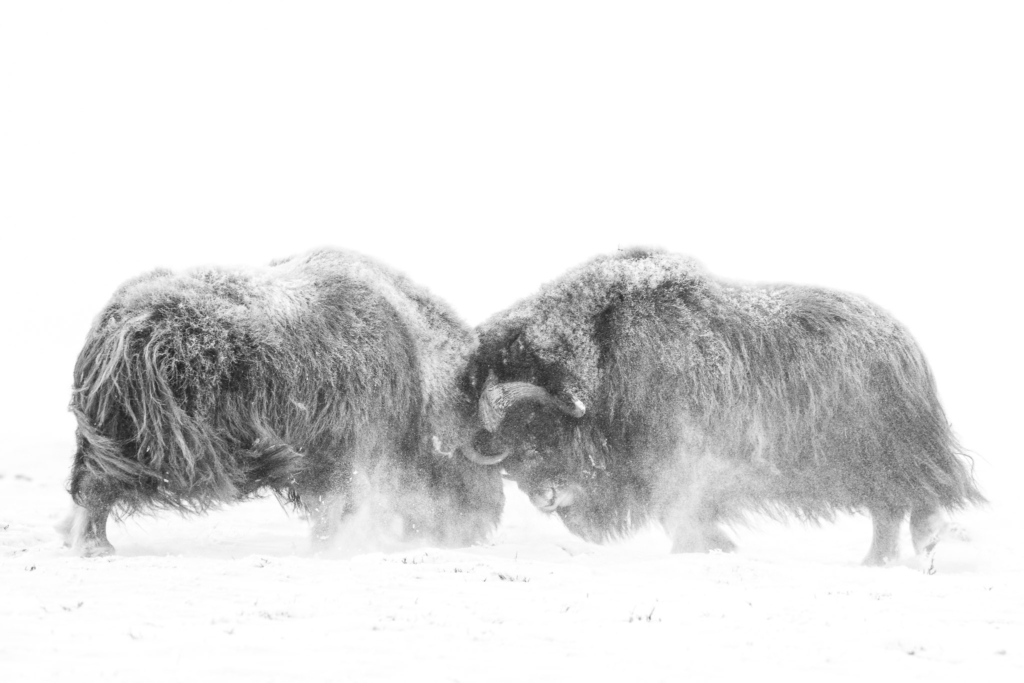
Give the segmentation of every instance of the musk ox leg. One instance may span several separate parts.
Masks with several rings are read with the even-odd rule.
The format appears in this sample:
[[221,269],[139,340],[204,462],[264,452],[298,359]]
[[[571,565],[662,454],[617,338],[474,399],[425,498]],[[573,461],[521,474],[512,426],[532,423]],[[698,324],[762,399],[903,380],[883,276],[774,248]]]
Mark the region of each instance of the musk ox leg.
[[911,536],[915,552],[919,555],[925,555],[932,552],[948,525],[948,521],[943,511],[937,506],[933,504],[915,505],[911,511],[910,522]]
[[114,548],[107,539],[106,530],[106,524],[109,514],[109,508],[103,509],[89,509],[75,504],[69,516],[57,526],[57,530],[64,536],[64,544],[77,553],[85,557],[89,557],[109,555],[114,553]]
[[899,555],[899,535],[902,522],[906,514],[904,510],[895,510],[883,507],[869,510],[873,524],[873,541],[868,554],[863,563],[868,566],[884,566],[898,559]]
[[672,553],[694,553],[715,551],[734,552],[737,546],[719,526],[724,511],[728,510],[730,497],[729,487],[734,486],[737,476],[734,466],[718,457],[706,456],[694,462],[685,458],[681,460],[679,468],[665,472],[654,497],[659,521],[672,538]]
[[307,493],[299,495],[301,503],[305,509],[311,524],[311,538],[314,549],[320,550],[325,549],[336,536],[342,521],[348,511],[347,500],[346,496],[339,492],[326,492],[322,493]]
[[81,555],[87,557],[108,555],[114,553],[114,548],[107,539],[106,528],[107,519],[118,498],[116,483],[110,479],[90,473],[83,466],[79,452],[72,470],[71,489],[74,505],[69,517],[57,528],[65,534],[65,544]]
[[704,522],[697,522],[690,524],[683,524],[669,531],[672,539],[671,553],[692,553],[718,551],[727,552],[734,552],[737,546],[716,524]]
[[692,501],[683,500],[662,514],[660,521],[672,539],[672,553],[693,553],[717,551],[732,552],[736,551],[736,545],[718,525],[720,517],[718,504],[710,501],[698,501],[695,505]]

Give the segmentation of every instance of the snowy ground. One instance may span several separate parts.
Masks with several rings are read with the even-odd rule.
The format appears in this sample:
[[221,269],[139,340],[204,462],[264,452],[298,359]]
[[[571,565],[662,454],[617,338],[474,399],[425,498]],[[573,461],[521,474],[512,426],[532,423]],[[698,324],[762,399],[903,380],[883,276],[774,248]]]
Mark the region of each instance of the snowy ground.
[[673,556],[656,530],[614,547],[597,547],[572,538],[558,523],[535,512],[511,487],[504,523],[488,545],[459,551],[411,548],[312,556],[305,524],[270,497],[190,520],[171,515],[132,519],[110,529],[117,556],[84,560],[63,549],[53,527],[68,506],[63,488],[71,441],[42,450],[10,452],[0,464],[0,680],[9,681],[69,680],[385,680],[520,681],[534,679],[736,680],[741,676],[785,675],[788,679],[861,679],[883,673],[888,680],[1019,680],[1024,670],[1024,553],[1016,541],[1022,515],[996,504],[960,516],[964,537],[940,545],[934,576],[909,561],[898,567],[870,569],[857,566],[870,541],[867,520],[851,517],[819,529],[767,522],[735,533],[742,549],[736,554]]

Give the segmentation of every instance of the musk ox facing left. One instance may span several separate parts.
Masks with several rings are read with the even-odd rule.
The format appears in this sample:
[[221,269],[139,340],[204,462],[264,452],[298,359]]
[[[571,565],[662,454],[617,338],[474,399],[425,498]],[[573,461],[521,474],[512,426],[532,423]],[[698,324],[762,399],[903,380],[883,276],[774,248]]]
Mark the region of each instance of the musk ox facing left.
[[459,452],[476,457],[470,441],[479,428],[475,405],[460,389],[460,374],[476,342],[474,336],[444,304],[403,277],[363,257],[326,249],[253,270],[199,269],[177,274],[161,269],[123,284],[94,322],[75,368],[71,408],[77,420],[77,447],[69,485],[76,507],[64,527],[69,544],[86,556],[113,552],[106,535],[107,516],[161,507],[194,513],[270,490],[289,499],[312,518],[314,540],[331,538],[343,516],[368,508],[382,526],[451,546],[479,541],[498,523],[504,501],[500,473],[460,457]]
[[677,553],[734,548],[718,524],[740,521],[746,512],[792,513],[809,520],[831,519],[838,511],[867,511],[873,520],[874,536],[866,564],[885,564],[897,558],[900,523],[908,514],[915,550],[931,551],[945,523],[943,512],[982,501],[939,403],[931,373],[911,335],[885,312],[859,297],[816,288],[792,286],[737,286],[710,277],[694,261],[664,253],[636,250],[589,262],[480,326],[481,343],[468,372],[487,433],[478,443],[509,454],[502,466],[540,509],[557,512],[571,531],[595,541],[626,533],[652,519],[665,527]]

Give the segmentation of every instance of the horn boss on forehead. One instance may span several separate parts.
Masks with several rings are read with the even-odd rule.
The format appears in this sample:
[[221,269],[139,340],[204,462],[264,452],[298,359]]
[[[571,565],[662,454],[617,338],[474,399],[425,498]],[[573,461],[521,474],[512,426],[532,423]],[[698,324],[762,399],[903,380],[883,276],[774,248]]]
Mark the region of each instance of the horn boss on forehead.
[[542,405],[552,407],[574,418],[581,418],[586,412],[586,406],[573,396],[556,397],[540,386],[526,382],[510,382],[498,383],[492,370],[483,388],[479,404],[479,414],[484,427],[491,432],[495,432],[500,426],[508,412],[517,405],[524,402],[535,402]]

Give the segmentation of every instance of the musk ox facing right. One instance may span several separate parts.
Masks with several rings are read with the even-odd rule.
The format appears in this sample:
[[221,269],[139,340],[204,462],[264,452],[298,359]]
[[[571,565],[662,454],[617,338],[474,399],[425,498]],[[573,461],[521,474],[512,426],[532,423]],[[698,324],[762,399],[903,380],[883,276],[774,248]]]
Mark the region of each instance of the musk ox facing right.
[[271,490],[292,502],[311,517],[317,545],[331,538],[344,518],[367,509],[376,528],[451,546],[481,541],[498,523],[504,500],[500,473],[462,458],[479,428],[475,403],[460,390],[461,373],[476,343],[473,333],[443,303],[402,276],[364,257],[339,251],[321,250],[256,269],[203,268],[177,274],[162,269],[128,282],[119,289],[94,322],[76,364],[71,408],[77,420],[77,447],[69,487],[76,506],[63,528],[68,544],[86,556],[114,552],[106,536],[107,516],[161,508],[195,513]]
[[623,534],[653,519],[665,527],[677,552],[731,550],[734,545],[718,524],[741,521],[745,512],[792,513],[809,520],[831,519],[838,511],[868,511],[875,533],[865,564],[882,565],[897,559],[900,524],[909,515],[913,544],[918,553],[930,552],[945,524],[944,511],[983,501],[942,411],[928,365],[908,332],[885,312],[860,297],[811,287],[734,285],[713,278],[692,260],[660,252],[636,250],[591,261],[480,326],[481,344],[467,373],[487,433],[478,435],[480,450],[508,453],[501,465],[541,510],[557,512],[571,531],[595,542]]

